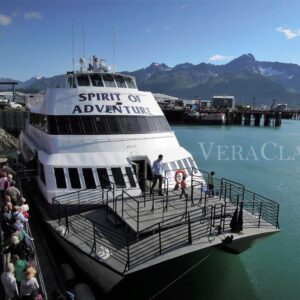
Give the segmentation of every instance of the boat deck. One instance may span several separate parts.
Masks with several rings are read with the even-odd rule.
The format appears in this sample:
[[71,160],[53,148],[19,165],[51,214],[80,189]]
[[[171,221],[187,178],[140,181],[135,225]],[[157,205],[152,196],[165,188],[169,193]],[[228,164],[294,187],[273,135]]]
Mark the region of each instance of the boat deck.
[[[162,254],[175,255],[170,251],[189,246],[189,252],[220,244],[225,237],[232,234],[230,224],[236,209],[236,203],[221,200],[219,196],[202,198],[200,192],[193,194],[194,203],[184,197],[180,198],[181,191],[169,191],[167,203],[166,196],[156,196],[152,199],[145,199],[141,197],[117,199],[115,203],[109,202],[107,206],[83,213],[70,216],[57,220],[50,221],[51,225],[65,238],[86,253],[99,260],[122,273],[133,269],[150,260],[161,259]],[[233,234],[239,238],[239,235],[256,234],[261,231],[274,231],[274,226],[253,213],[243,210],[243,233]],[[188,190],[189,195],[192,190]],[[138,211],[135,206],[139,206]]]
[[[166,220],[175,219],[181,220],[198,213],[201,208],[202,210],[201,215],[205,215],[211,209],[215,209],[214,224],[215,224],[217,218],[221,226],[221,221],[229,224],[236,208],[236,203],[229,202],[229,199],[221,200],[219,196],[215,196],[209,197],[198,190],[194,189],[193,193],[193,197],[191,197],[191,190],[189,187],[186,191],[188,195],[187,199],[183,196],[180,198],[181,190],[168,191],[168,197],[155,195],[152,200],[149,196],[146,200],[143,196],[133,198],[126,197],[124,200],[122,205],[122,199],[118,199],[114,202],[109,202],[108,205],[118,218],[121,220],[136,233],[143,232],[143,233],[150,232],[157,228],[159,225],[163,227]],[[244,227],[246,227],[254,222],[258,222],[257,217],[245,211],[243,217]],[[261,220],[260,226],[267,225],[267,223]],[[224,214],[224,207],[226,204],[226,217]]]

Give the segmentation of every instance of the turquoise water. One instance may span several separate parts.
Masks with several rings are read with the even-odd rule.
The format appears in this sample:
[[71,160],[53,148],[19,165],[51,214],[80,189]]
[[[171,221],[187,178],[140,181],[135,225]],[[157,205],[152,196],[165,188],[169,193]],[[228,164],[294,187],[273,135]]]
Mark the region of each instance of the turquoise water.
[[[215,261],[209,259],[198,268],[194,270],[164,294],[165,298],[184,299],[300,299],[300,232],[299,228],[300,212],[299,186],[300,180],[300,121],[284,120],[280,128],[231,127],[205,126],[172,126],[181,145],[190,151],[194,157],[199,168],[207,171],[214,170],[217,177],[225,177],[242,183],[250,190],[276,201],[280,204],[280,224],[281,232],[257,244],[247,251],[237,256],[225,253],[214,257]],[[210,269],[203,273],[205,267]],[[163,294],[160,299],[164,299]]]

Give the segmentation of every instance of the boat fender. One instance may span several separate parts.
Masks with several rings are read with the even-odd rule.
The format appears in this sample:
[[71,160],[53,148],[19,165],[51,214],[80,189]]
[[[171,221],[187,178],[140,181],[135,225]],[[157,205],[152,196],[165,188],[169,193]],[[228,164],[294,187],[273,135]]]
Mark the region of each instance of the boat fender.
[[107,248],[103,246],[100,246],[99,250],[100,249],[97,253],[98,254],[96,254],[99,259],[105,260],[109,258],[110,258],[111,254],[110,250]]
[[73,289],[75,295],[75,299],[78,300],[96,300],[96,298],[90,287],[87,284],[83,283],[79,283],[75,285]]
[[[188,177],[187,176],[185,171],[181,169],[180,169],[176,171],[175,174],[174,178],[176,182],[176,185],[179,185],[182,181],[186,180],[184,178]],[[179,180],[180,176],[183,179]],[[178,175],[181,174],[181,176]]]
[[74,271],[69,264],[64,263],[60,265],[60,266],[62,277],[64,281],[65,282],[70,283],[75,281],[76,279],[75,273]]

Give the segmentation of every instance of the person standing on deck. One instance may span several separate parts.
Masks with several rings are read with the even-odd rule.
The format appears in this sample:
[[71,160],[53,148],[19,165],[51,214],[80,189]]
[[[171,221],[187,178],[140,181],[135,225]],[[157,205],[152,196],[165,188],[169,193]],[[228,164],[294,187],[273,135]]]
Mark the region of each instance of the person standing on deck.
[[208,176],[208,184],[209,196],[213,196],[215,195],[214,190],[214,174],[216,174],[212,171]]
[[162,190],[162,181],[163,167],[162,158],[163,160],[163,156],[161,153],[158,157],[158,159],[153,162],[152,170],[153,174],[154,177],[152,186],[150,190],[150,194],[154,193],[153,192],[153,190],[157,182],[158,179],[159,183],[159,190],[158,195],[164,196],[163,195]]

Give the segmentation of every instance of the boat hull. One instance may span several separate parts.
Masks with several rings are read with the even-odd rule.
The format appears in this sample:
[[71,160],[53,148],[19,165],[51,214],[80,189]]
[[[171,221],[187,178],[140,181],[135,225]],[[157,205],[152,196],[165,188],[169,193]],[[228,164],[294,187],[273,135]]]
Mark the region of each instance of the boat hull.
[[52,226],[48,224],[49,229],[52,234],[60,246],[64,251],[84,274],[89,278],[106,293],[108,292],[124,278],[124,275],[119,273],[103,264],[98,260],[89,255],[81,250],[62,236],[61,234],[54,230]]

